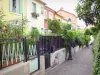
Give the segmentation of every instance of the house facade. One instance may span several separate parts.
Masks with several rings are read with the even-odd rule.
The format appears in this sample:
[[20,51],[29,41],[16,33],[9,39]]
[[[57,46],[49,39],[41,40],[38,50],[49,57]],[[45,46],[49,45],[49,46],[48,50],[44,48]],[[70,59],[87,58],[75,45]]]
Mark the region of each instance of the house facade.
[[72,29],[77,29],[77,19],[76,15],[73,14],[64,10],[61,8],[57,13],[63,17],[63,18],[67,20],[67,22],[72,24]]
[[37,28],[41,33],[44,27],[44,11],[45,3],[40,0],[27,0],[27,18],[28,30],[30,31],[35,28]]
[[22,19],[21,20],[23,19],[21,18],[26,16],[26,0],[0,0],[0,10],[3,11],[4,16],[5,14],[4,19],[6,21],[18,20]]
[[[47,6],[45,6],[45,11],[44,9],[45,15],[45,19],[52,19],[51,20],[55,19],[55,12],[56,14],[55,10],[54,10]],[[48,22],[45,20],[44,21],[44,28],[47,29],[48,29]]]
[[62,16],[57,13],[55,15],[55,19],[58,20],[58,21],[63,23],[67,23],[67,20],[62,17]]

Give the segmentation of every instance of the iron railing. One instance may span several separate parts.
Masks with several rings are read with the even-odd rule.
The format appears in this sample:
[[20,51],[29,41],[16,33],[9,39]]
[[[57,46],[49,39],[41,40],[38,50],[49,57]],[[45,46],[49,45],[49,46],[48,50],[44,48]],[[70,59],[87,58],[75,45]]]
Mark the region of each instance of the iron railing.
[[49,53],[56,52],[54,51],[61,49],[59,48],[64,48],[64,41],[61,36],[39,36],[39,40],[34,43],[28,43],[28,39],[26,37],[22,38],[21,37],[18,41],[16,38],[0,38],[0,69],[16,64],[22,62],[28,62],[26,61],[31,60],[35,58],[38,58],[38,70],[40,67],[40,55],[42,55],[47,53],[51,54]]
[[38,55],[37,52],[38,54],[36,47],[36,43],[34,44],[29,44],[27,43],[27,39],[26,38],[22,38],[18,40],[14,38],[0,38],[0,69],[10,66],[16,64],[20,62],[28,62],[26,61],[31,60],[37,57],[38,59]]

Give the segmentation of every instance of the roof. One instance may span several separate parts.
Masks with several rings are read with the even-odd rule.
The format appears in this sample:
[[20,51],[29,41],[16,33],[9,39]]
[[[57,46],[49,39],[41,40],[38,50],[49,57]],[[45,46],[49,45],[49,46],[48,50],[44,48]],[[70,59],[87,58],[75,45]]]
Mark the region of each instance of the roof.
[[61,17],[62,17],[62,19],[67,21],[63,16],[59,15],[56,11],[56,15],[60,16]]
[[58,11],[56,12],[63,11],[70,14],[75,15],[73,16],[78,17],[74,14],[69,12],[62,9],[61,9]]
[[47,6],[44,7],[47,8],[54,12],[56,13],[54,14],[56,14],[61,17],[62,17],[62,19],[67,21],[64,17],[60,15],[53,9]]
[[47,6],[44,7],[47,8],[54,12],[57,12],[55,10]]
[[47,4],[41,0],[34,0],[37,1],[45,5]]

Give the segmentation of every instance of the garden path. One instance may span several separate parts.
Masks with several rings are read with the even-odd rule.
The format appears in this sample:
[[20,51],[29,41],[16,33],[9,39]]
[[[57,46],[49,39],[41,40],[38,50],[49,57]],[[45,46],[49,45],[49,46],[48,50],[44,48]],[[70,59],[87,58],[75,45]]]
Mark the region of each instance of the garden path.
[[67,61],[62,64],[58,66],[53,69],[52,69],[44,75],[92,75],[92,60],[93,62],[92,53],[92,47],[88,47],[88,48],[81,49],[83,50],[73,55],[73,60]]

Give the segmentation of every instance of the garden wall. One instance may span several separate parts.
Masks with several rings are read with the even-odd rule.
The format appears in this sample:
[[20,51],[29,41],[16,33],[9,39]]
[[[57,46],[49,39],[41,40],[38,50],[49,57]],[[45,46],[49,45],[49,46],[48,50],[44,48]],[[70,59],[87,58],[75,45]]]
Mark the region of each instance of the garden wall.
[[63,48],[59,50],[54,52],[55,53],[51,53],[50,58],[50,63],[51,67],[54,67],[64,62],[65,60],[66,54],[66,50],[67,49]]
[[[22,62],[18,64],[13,65],[9,67],[5,68],[1,70],[0,71],[0,75],[30,75],[31,70],[32,71],[36,69],[37,68],[36,64],[36,60],[38,59],[36,59],[31,61],[25,62],[27,63]],[[35,72],[31,73],[31,74],[32,75],[44,75],[45,73],[45,67],[44,60],[45,62],[44,57],[45,56],[40,56],[40,62],[41,60],[40,65],[40,69]],[[30,69],[30,65],[32,62],[34,66],[32,68],[32,65]],[[36,66],[36,67],[35,68],[35,66]]]

